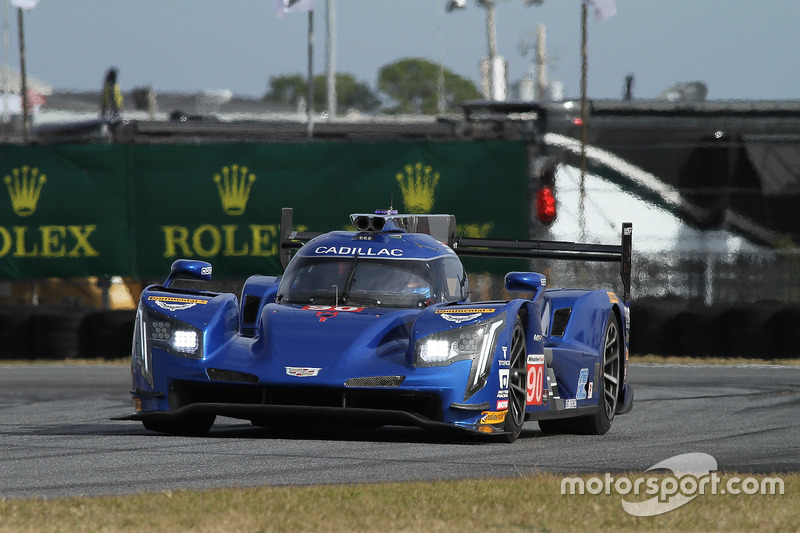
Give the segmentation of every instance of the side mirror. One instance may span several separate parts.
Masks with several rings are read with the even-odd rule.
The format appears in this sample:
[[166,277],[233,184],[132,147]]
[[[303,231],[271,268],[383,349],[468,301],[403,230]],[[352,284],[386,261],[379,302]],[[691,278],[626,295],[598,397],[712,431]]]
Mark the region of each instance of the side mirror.
[[163,284],[164,287],[170,287],[175,280],[180,279],[185,279],[201,281],[210,281],[212,274],[212,265],[204,261],[184,259],[179,259],[174,261],[171,267],[171,272]]
[[534,272],[508,272],[505,277],[505,287],[508,292],[534,292],[534,296],[532,297],[532,301],[536,301],[543,295],[547,284],[546,277],[542,274]]

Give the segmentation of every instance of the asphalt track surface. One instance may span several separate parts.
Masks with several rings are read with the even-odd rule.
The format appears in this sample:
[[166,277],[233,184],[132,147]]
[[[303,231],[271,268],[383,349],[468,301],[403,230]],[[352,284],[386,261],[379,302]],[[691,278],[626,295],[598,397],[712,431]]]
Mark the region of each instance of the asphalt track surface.
[[451,439],[414,429],[398,428],[353,432],[307,428],[278,432],[261,429],[234,419],[219,419],[207,437],[174,437],[148,432],[137,422],[111,420],[133,412],[129,395],[129,368],[123,365],[26,365],[0,367],[0,498],[50,498],[244,486],[321,484],[516,476],[534,472],[642,472],[657,463],[679,454],[703,451],[718,461],[718,470],[762,473],[800,471],[800,367],[632,365],[630,381],[637,392],[633,412],[616,419],[609,433],[601,437],[541,434],[535,422],[528,422],[516,444]]

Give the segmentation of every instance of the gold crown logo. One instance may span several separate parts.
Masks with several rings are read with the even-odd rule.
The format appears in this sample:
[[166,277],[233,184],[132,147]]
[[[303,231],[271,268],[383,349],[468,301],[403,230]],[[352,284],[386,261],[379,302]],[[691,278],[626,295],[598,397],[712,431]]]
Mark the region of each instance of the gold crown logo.
[[230,215],[240,215],[244,213],[252,185],[256,178],[254,174],[248,174],[248,168],[234,164],[229,167],[226,166],[222,168],[221,174],[214,174],[213,178],[217,185],[219,194],[224,212]]
[[38,168],[31,168],[24,164],[21,168],[14,168],[10,175],[6,175],[4,179],[8,189],[12,205],[13,211],[20,216],[30,216],[35,212],[42,188],[47,179],[45,174],[40,174]]
[[471,238],[487,238],[493,226],[493,223],[487,223],[485,224],[466,224],[458,226],[459,234],[464,237]]
[[431,166],[423,165],[420,161],[413,165],[410,164],[405,166],[405,175],[402,171],[396,174],[396,178],[399,184],[407,212],[414,214],[429,213],[434,203],[434,190],[439,181],[440,177],[439,172],[434,172]]

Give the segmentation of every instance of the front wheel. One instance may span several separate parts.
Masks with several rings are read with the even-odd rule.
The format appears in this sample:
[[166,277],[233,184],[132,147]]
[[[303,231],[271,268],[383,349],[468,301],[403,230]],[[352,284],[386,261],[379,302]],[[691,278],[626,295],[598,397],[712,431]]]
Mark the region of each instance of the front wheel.
[[520,434],[525,420],[526,400],[526,354],[527,356],[525,333],[521,320],[517,317],[512,334],[509,361],[508,411],[505,420],[503,429],[507,432],[503,436],[503,440],[510,443],[515,441]]

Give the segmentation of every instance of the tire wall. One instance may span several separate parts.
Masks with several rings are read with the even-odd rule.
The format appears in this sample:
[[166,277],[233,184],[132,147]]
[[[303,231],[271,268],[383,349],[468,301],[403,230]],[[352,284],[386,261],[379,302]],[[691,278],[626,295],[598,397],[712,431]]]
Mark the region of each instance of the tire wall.
[[[800,357],[800,305],[766,301],[724,306],[706,306],[684,299],[669,297],[636,299],[631,305],[631,354],[680,355],[703,357],[743,357],[772,359]],[[93,358],[116,359],[130,356],[135,314],[135,310],[68,309],[55,307],[15,307],[0,308],[0,359],[52,359]]]
[[741,304],[706,306],[689,300],[669,298],[647,298],[632,302],[630,344],[632,355],[678,355],[702,357],[735,357],[769,359],[794,358],[800,357],[800,305],[768,301]]
[[102,311],[94,309],[43,307],[10,307],[0,308],[0,359],[58,359],[95,358],[114,359],[130,356],[135,315],[136,310],[124,310]]

